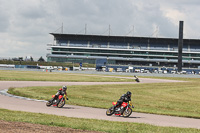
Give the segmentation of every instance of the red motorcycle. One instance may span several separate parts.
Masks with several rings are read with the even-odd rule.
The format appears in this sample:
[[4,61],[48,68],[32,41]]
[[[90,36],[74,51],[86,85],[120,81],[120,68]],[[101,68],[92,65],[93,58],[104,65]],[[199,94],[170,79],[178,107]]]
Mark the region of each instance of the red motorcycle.
[[[114,111],[113,107],[109,107],[111,108],[107,109],[106,114],[108,116],[112,116],[110,115],[114,114],[118,116],[122,116],[121,115],[125,117],[129,117],[132,113],[132,111],[131,107],[134,108],[134,105],[133,107],[130,101],[128,103],[124,102],[119,106],[116,107]],[[112,102],[113,105],[116,105],[118,103],[116,102]]]
[[[64,96],[63,95],[59,95],[57,99],[54,99],[55,95],[52,95],[52,99],[48,101],[46,104],[47,107],[50,107],[52,104],[53,106],[57,106],[58,108],[62,108],[65,105],[65,101],[67,99],[68,100],[68,98],[66,97],[66,95]],[[54,99],[54,100],[53,100]]]

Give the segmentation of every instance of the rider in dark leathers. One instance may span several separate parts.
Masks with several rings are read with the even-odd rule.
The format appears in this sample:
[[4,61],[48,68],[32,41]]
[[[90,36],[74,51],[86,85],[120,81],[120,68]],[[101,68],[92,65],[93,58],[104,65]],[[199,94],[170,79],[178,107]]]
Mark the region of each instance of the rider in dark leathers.
[[129,91],[125,94],[123,94],[117,102],[117,104],[113,106],[113,109],[114,111],[117,106],[122,106],[120,105],[124,102],[128,102],[131,101],[131,94],[133,94]]
[[[58,99],[58,96],[61,95],[66,95],[67,97],[66,89],[67,91],[67,86],[63,86],[63,87],[59,89],[57,93],[56,92],[54,99],[53,97],[52,101],[56,100],[58,101],[56,102],[59,103],[59,100],[56,99]],[[68,98],[67,99],[68,101]]]
[[139,78],[135,75],[134,74],[135,80],[136,82],[140,82]]

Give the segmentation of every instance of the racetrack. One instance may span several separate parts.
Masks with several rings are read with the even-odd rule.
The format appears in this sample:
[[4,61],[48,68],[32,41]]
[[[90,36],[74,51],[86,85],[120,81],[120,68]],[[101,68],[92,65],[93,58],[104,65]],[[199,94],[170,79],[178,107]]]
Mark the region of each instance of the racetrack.
[[[144,123],[161,126],[170,126],[174,127],[191,128],[195,128],[200,129],[200,119],[196,119],[179,117],[168,116],[149,114],[142,113],[138,113],[134,112],[134,108],[132,115],[128,118],[119,117],[113,116],[106,116],[105,111],[106,113],[106,109],[102,109],[86,107],[69,105],[65,105],[63,108],[47,107],[46,106],[44,102],[40,102],[38,101],[21,99],[7,96],[3,95],[0,95],[0,108],[5,108],[5,109],[21,111],[40,113],[59,115],[70,117],[89,118],[94,119],[98,119],[114,121],[133,122],[140,123]],[[134,84],[137,82],[52,82],[30,81],[0,81],[0,90],[7,89],[10,87],[16,87],[37,86],[46,86],[73,85],[88,85],[109,84]],[[181,82],[179,81],[172,80],[150,79],[146,79],[141,78],[141,83],[151,83],[172,82]]]

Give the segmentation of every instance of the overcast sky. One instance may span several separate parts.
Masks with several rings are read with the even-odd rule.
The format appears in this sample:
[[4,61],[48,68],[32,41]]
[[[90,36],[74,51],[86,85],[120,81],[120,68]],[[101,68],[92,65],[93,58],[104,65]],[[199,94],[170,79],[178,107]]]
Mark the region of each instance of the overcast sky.
[[0,57],[17,57],[21,56],[25,58],[25,56],[31,56],[35,59],[37,59],[41,56],[46,59],[46,54],[51,51],[47,51],[47,44],[53,42],[53,36],[48,33],[59,32],[63,22],[63,29],[64,33],[85,34],[85,26],[87,25],[86,34],[109,35],[109,24],[110,26],[110,35],[125,36],[163,37],[171,38],[178,38],[179,21],[184,21],[184,39],[200,39],[200,0],[0,0]]

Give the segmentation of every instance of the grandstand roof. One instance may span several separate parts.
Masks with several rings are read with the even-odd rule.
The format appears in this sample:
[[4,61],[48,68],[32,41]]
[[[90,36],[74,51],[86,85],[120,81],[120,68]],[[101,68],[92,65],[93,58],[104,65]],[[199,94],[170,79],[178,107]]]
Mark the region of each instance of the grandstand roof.
[[[115,42],[132,43],[136,42],[143,43],[150,43],[167,44],[178,44],[178,39],[176,38],[162,38],[148,37],[144,37],[126,36],[113,36],[99,35],[95,35],[77,34],[65,34],[53,33],[49,33],[54,36],[56,40],[69,40],[86,41],[98,41]],[[200,40],[198,39],[184,39],[183,42],[185,44],[200,45]]]

